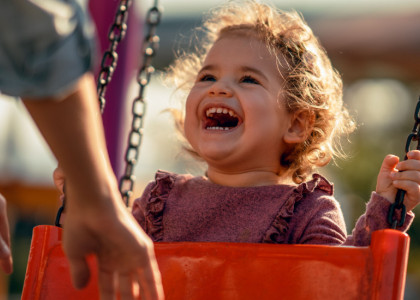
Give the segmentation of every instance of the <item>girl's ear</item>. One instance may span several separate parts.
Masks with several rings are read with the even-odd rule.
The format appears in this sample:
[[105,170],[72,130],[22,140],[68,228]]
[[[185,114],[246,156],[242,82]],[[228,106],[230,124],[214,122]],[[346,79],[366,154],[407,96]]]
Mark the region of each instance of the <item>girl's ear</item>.
[[293,113],[290,120],[290,126],[288,130],[284,136],[284,141],[289,144],[295,144],[300,143],[305,141],[311,132],[313,128],[315,120],[315,116],[313,112],[307,111],[298,111]]

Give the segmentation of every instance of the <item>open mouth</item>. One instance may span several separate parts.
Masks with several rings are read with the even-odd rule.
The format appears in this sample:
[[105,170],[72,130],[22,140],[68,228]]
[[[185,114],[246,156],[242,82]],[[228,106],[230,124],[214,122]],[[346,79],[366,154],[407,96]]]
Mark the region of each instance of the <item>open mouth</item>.
[[241,122],[240,117],[232,110],[227,108],[215,107],[210,107],[205,112],[205,119],[204,126],[206,130],[213,130],[226,131],[231,130],[237,127]]

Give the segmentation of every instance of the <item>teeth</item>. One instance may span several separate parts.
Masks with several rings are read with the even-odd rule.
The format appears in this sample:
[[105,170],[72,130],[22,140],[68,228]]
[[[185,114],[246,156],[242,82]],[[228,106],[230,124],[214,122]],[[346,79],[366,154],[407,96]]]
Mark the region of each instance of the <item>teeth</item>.
[[226,131],[231,129],[228,127],[218,127],[214,126],[216,127],[208,127],[205,129],[210,130],[222,130]]
[[229,114],[231,116],[236,116],[235,112],[229,109],[225,108],[217,108],[213,107],[206,110],[206,116],[208,117],[212,115],[214,113],[218,113]]

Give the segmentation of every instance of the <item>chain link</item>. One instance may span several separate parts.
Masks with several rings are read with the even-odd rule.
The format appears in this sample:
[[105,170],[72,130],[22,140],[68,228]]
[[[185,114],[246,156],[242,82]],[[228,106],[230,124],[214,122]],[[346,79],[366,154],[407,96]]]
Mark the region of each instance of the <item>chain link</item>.
[[114,22],[111,26],[108,35],[108,39],[110,43],[108,48],[105,52],[102,59],[101,64],[101,69],[98,75],[97,84],[97,89],[100,105],[100,109],[102,113],[105,106],[106,99],[105,101],[106,88],[111,80],[117,64],[118,56],[116,51],[119,43],[125,36],[127,28],[127,24],[128,10],[131,5],[132,0],[121,0],[118,6],[117,11],[115,15]]
[[[403,203],[405,195],[405,190],[398,189],[396,196],[395,201],[391,206],[389,210],[388,217],[388,222],[393,229],[403,226],[406,216],[406,208]],[[420,151],[420,96],[415,109],[414,118],[415,122],[412,131],[408,136],[405,147],[405,155],[404,160],[408,159],[407,158],[407,153],[410,151],[411,145],[413,142],[417,141],[417,145],[416,149]],[[400,210],[400,216],[398,221],[398,210]]]
[[159,46],[159,38],[156,34],[156,29],[161,19],[161,12],[158,6],[158,1],[155,1],[154,6],[147,12],[146,23],[148,27],[148,31],[143,42],[143,60],[137,76],[137,81],[139,85],[139,91],[137,96],[134,100],[132,106],[132,113],[133,117],[130,131],[128,139],[128,144],[125,155],[125,161],[126,165],[124,173],[120,180],[119,187],[123,200],[128,207],[129,204],[130,196],[132,195],[135,178],[133,174],[134,167],[137,162],[139,154],[139,149],[143,135],[143,129],[144,116],[146,108],[146,103],[144,99],[144,92],[146,87],[149,83],[154,70],[151,62],[157,51]]

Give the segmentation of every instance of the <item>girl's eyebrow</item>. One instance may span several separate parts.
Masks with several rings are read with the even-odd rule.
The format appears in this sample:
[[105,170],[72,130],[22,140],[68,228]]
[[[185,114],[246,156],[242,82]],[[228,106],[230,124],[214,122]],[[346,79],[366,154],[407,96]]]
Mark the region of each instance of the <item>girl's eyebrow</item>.
[[211,65],[205,65],[207,66],[203,66],[199,71],[198,74],[203,72],[204,71],[211,71],[217,68],[215,67],[217,66]]
[[244,66],[240,68],[242,72],[250,72],[256,74],[261,77],[265,80],[268,80],[267,76],[261,71],[253,67],[248,66]]

